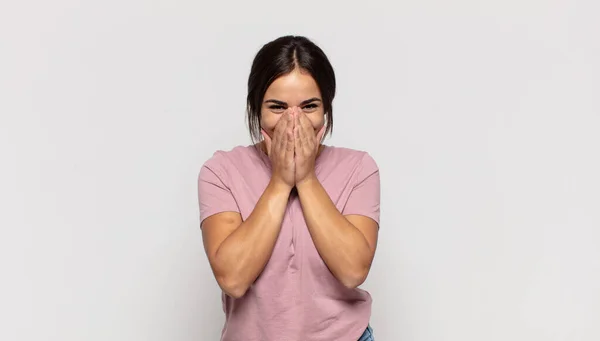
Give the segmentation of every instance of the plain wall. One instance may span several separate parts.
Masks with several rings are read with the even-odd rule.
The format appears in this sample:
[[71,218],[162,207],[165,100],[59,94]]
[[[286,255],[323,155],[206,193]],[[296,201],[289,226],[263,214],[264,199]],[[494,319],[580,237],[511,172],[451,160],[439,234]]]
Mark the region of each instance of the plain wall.
[[307,35],[324,49],[337,71],[338,91],[334,104],[335,134],[325,143],[369,151],[380,165],[382,184],[382,219],[379,248],[366,287],[374,298],[372,322],[378,341],[554,341],[600,341],[600,4],[596,1],[444,1],[290,2],[272,1],[230,2],[113,0],[92,2],[59,0],[51,1],[3,1],[0,7],[0,229],[0,340],[120,340],[167,341],[218,340],[223,321],[220,293],[203,250],[199,224],[196,182],[199,168],[216,150],[250,143],[244,117],[246,83],[252,59],[262,44],[284,34]]

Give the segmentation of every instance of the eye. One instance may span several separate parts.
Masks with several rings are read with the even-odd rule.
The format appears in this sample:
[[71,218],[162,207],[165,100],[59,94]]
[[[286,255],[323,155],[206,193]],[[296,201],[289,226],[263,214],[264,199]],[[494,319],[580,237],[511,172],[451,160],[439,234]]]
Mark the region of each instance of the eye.
[[276,113],[281,113],[281,112],[285,111],[286,108],[284,106],[280,105],[270,105],[269,108],[272,111]]
[[318,104],[312,103],[314,104],[309,104],[303,107],[303,110],[306,112],[312,112],[316,110],[319,107]]

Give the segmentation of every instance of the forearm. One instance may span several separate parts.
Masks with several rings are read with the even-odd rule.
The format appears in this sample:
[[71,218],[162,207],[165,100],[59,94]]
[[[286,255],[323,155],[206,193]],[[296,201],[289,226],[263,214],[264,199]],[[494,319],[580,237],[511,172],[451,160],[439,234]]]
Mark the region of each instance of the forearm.
[[372,259],[372,251],[364,235],[341,214],[329,197],[325,190],[317,179],[313,178],[297,186],[305,220],[316,248],[324,262],[335,277],[347,287],[355,287],[364,282],[368,273]]
[[281,227],[291,189],[270,183],[259,199],[253,211],[245,221],[230,235],[225,239],[216,252],[215,263],[218,267],[218,275],[222,277],[222,281],[230,284],[228,286],[243,294],[263,270],[271,255]]

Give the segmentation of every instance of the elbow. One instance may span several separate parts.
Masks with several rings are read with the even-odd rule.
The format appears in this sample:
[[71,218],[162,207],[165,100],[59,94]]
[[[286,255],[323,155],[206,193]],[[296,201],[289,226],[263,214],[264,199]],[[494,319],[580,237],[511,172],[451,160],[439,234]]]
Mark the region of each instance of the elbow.
[[369,271],[368,267],[364,269],[358,269],[347,273],[343,275],[340,281],[345,288],[350,289],[354,289],[358,287],[364,283],[367,277]]
[[220,276],[216,279],[222,291],[227,295],[235,299],[240,298],[244,296],[248,289],[248,285],[243,284],[238,278],[233,278],[230,276],[226,277],[224,276]]
[[223,293],[232,298],[237,299],[243,297],[250,286],[242,278],[239,273],[239,269],[227,267],[217,259],[215,257],[211,262],[211,266],[215,278],[219,286]]
[[235,298],[233,299],[238,299],[244,296],[246,292],[246,290],[242,288],[232,288],[228,290],[223,290],[224,293],[230,297]]

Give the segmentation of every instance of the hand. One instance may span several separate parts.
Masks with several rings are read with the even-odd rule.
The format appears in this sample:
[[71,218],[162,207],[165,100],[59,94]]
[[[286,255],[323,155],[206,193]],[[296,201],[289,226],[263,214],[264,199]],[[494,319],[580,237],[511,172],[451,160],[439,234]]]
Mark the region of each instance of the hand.
[[316,177],[314,171],[316,159],[325,129],[324,125],[316,135],[311,122],[303,111],[294,108],[293,114],[295,123],[294,126],[294,138],[295,160],[295,181],[296,185],[300,184],[304,181]]
[[284,185],[286,189],[291,190],[295,184],[294,138],[293,133],[294,123],[292,115],[292,111],[288,108],[282,115],[275,127],[272,139],[262,128],[260,133],[264,136],[266,151],[271,161],[272,169],[272,176],[271,180],[277,185]]

